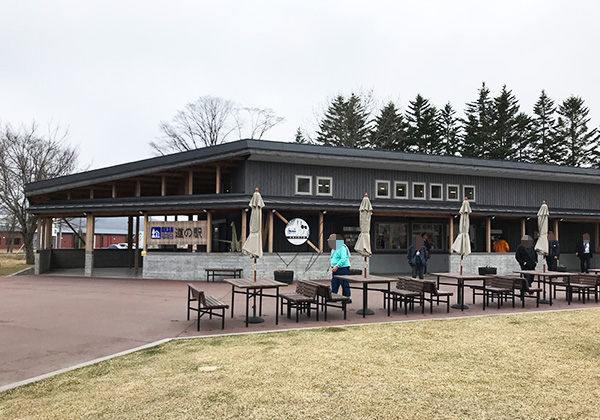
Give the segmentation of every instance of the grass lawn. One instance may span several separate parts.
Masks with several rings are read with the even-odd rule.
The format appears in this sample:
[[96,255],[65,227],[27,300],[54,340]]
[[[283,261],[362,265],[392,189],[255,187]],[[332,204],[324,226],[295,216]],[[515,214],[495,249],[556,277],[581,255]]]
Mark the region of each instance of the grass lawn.
[[31,266],[25,263],[25,258],[24,254],[16,254],[0,253],[0,277],[9,275],[17,272]]
[[312,419],[570,419],[600,419],[600,309],[586,310],[351,327],[181,340],[81,369],[0,394],[0,419],[197,419],[201,418]]

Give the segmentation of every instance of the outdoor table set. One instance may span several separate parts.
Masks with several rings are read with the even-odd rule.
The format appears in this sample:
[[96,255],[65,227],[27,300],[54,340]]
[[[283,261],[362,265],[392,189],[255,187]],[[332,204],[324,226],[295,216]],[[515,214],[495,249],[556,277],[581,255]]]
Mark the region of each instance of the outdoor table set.
[[[539,286],[543,287],[543,299],[541,299],[539,303],[553,305],[552,296],[552,286],[557,283],[552,281],[560,278],[564,278],[564,282],[559,284],[564,284],[567,288],[570,283],[571,277],[580,275],[578,273],[568,272],[546,271],[522,270],[517,270],[513,272],[519,274],[523,277],[527,274],[534,276],[534,281],[537,281]],[[546,288],[547,283],[550,287],[548,295],[550,299],[547,299]],[[570,305],[570,301],[568,298],[568,302]]]
[[369,288],[369,285],[378,284],[383,284],[387,286],[387,291],[389,292],[391,283],[397,281],[396,279],[387,277],[368,275],[366,277],[362,275],[346,275],[342,276],[335,276],[340,279],[346,280],[351,284],[360,284],[360,287],[349,287],[352,289],[357,289],[362,290],[362,298],[363,302],[362,309],[356,312],[364,317],[367,315],[372,315],[375,313],[370,309],[368,307],[368,292],[371,290],[379,291],[382,289],[374,288]]
[[[232,286],[231,317],[234,318],[234,308],[235,294],[240,294],[245,295],[246,299],[245,318],[245,324],[247,328],[249,323],[259,323],[265,321],[259,316],[262,316],[262,301],[263,297],[275,297],[275,323],[278,324],[279,318],[279,312],[277,308],[279,307],[279,288],[288,285],[274,280],[259,278],[255,280],[250,278],[235,278],[224,280]],[[254,299],[253,312],[253,316],[249,318],[249,303],[250,299]],[[256,297],[259,297],[259,312],[258,317],[256,314]],[[276,294],[265,294],[263,290],[274,289]]]

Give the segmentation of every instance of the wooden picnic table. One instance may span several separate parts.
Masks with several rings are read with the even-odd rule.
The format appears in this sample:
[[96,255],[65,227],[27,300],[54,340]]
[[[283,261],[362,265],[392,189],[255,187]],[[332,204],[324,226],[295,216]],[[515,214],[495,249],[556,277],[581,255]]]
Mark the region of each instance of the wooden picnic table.
[[[576,276],[581,273],[566,272],[550,271],[524,270],[515,270],[514,273],[520,274],[522,278],[527,274],[534,276],[534,282],[537,275],[538,286],[543,284],[543,299],[539,303],[552,305],[552,279],[555,279],[561,277],[566,279],[566,283],[567,289],[569,286],[571,276]],[[546,284],[550,284],[549,300],[546,299]],[[567,295],[567,299],[570,305],[570,301]]]
[[215,275],[226,276],[233,276],[233,278],[241,278],[243,270],[242,268],[205,268],[206,274],[207,282],[210,281],[210,277],[212,276],[213,283],[215,280]]
[[368,308],[368,290],[382,290],[375,288],[369,288],[369,285],[376,284],[387,284],[387,289],[389,293],[391,282],[397,281],[396,279],[387,277],[370,275],[365,277],[362,275],[351,275],[335,276],[340,279],[346,280],[350,283],[360,284],[363,286],[357,287],[349,287],[355,289],[362,289],[363,293],[363,308],[356,313],[362,314],[363,318],[374,313],[371,309]]
[[[430,273],[430,275],[437,277],[437,284],[438,290],[440,284],[446,285],[457,286],[457,303],[451,306],[454,309],[459,309],[463,311],[470,308],[464,304],[464,285],[465,281],[477,281],[482,282],[490,276],[472,274],[474,275],[455,273]],[[440,281],[441,278],[450,279],[456,280],[456,282],[449,283]]]
[[[242,294],[246,296],[246,317],[245,321],[246,327],[248,327],[249,319],[249,300],[258,296],[260,301],[259,310],[259,318],[262,314],[262,297],[275,297],[276,299],[275,305],[276,325],[278,324],[279,306],[279,288],[288,286],[288,285],[271,279],[257,278],[256,280],[249,278],[234,278],[232,279],[225,279],[226,282],[232,285],[231,318],[234,318],[234,306],[235,294]],[[275,289],[275,294],[264,294],[263,291],[269,289]],[[254,303],[253,312],[253,318],[257,319],[256,314],[256,306]]]

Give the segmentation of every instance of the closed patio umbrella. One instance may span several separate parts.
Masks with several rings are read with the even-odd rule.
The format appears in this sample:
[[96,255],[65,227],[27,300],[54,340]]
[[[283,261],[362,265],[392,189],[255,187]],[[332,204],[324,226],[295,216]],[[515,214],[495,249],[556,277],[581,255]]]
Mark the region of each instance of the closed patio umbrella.
[[539,237],[536,243],[535,250],[542,256],[543,262],[543,271],[545,272],[546,265],[545,264],[545,258],[549,252],[549,245],[547,236],[548,234],[548,223],[549,211],[545,201],[544,200],[537,214],[538,219],[538,223]]
[[264,207],[264,203],[257,187],[249,203],[251,209],[250,226],[250,234],[243,245],[242,250],[243,254],[247,255],[254,259],[254,281],[256,281],[256,259],[263,257],[262,240],[262,208]]
[[463,258],[471,253],[471,249],[469,231],[469,216],[472,211],[471,210],[470,205],[466,197],[461,207],[459,212],[460,216],[459,227],[459,234],[454,242],[452,246],[452,250],[461,255],[460,270],[460,274],[462,275],[463,268],[462,261],[463,263]]
[[366,193],[361,203],[359,210],[360,233],[354,248],[360,255],[364,257],[365,264],[364,271],[364,276],[366,279],[367,267],[367,257],[372,256],[370,236],[370,230],[371,218],[373,211],[372,206],[367,194]]

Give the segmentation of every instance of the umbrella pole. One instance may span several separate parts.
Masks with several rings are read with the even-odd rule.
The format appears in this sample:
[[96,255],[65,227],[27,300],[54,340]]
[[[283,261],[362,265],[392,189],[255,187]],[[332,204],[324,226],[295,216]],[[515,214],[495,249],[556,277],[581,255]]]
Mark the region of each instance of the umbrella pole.
[[364,277],[366,280],[367,274],[367,257],[364,257],[364,264],[365,262],[364,269]]
[[[264,319],[259,316],[256,315],[256,289],[254,289],[253,300],[253,316],[248,318],[247,322],[250,323],[260,323],[264,322]],[[257,275],[256,272],[256,257],[254,260],[254,282],[256,282]]]
[[461,255],[460,270],[460,275],[464,274],[463,273],[463,255]]

